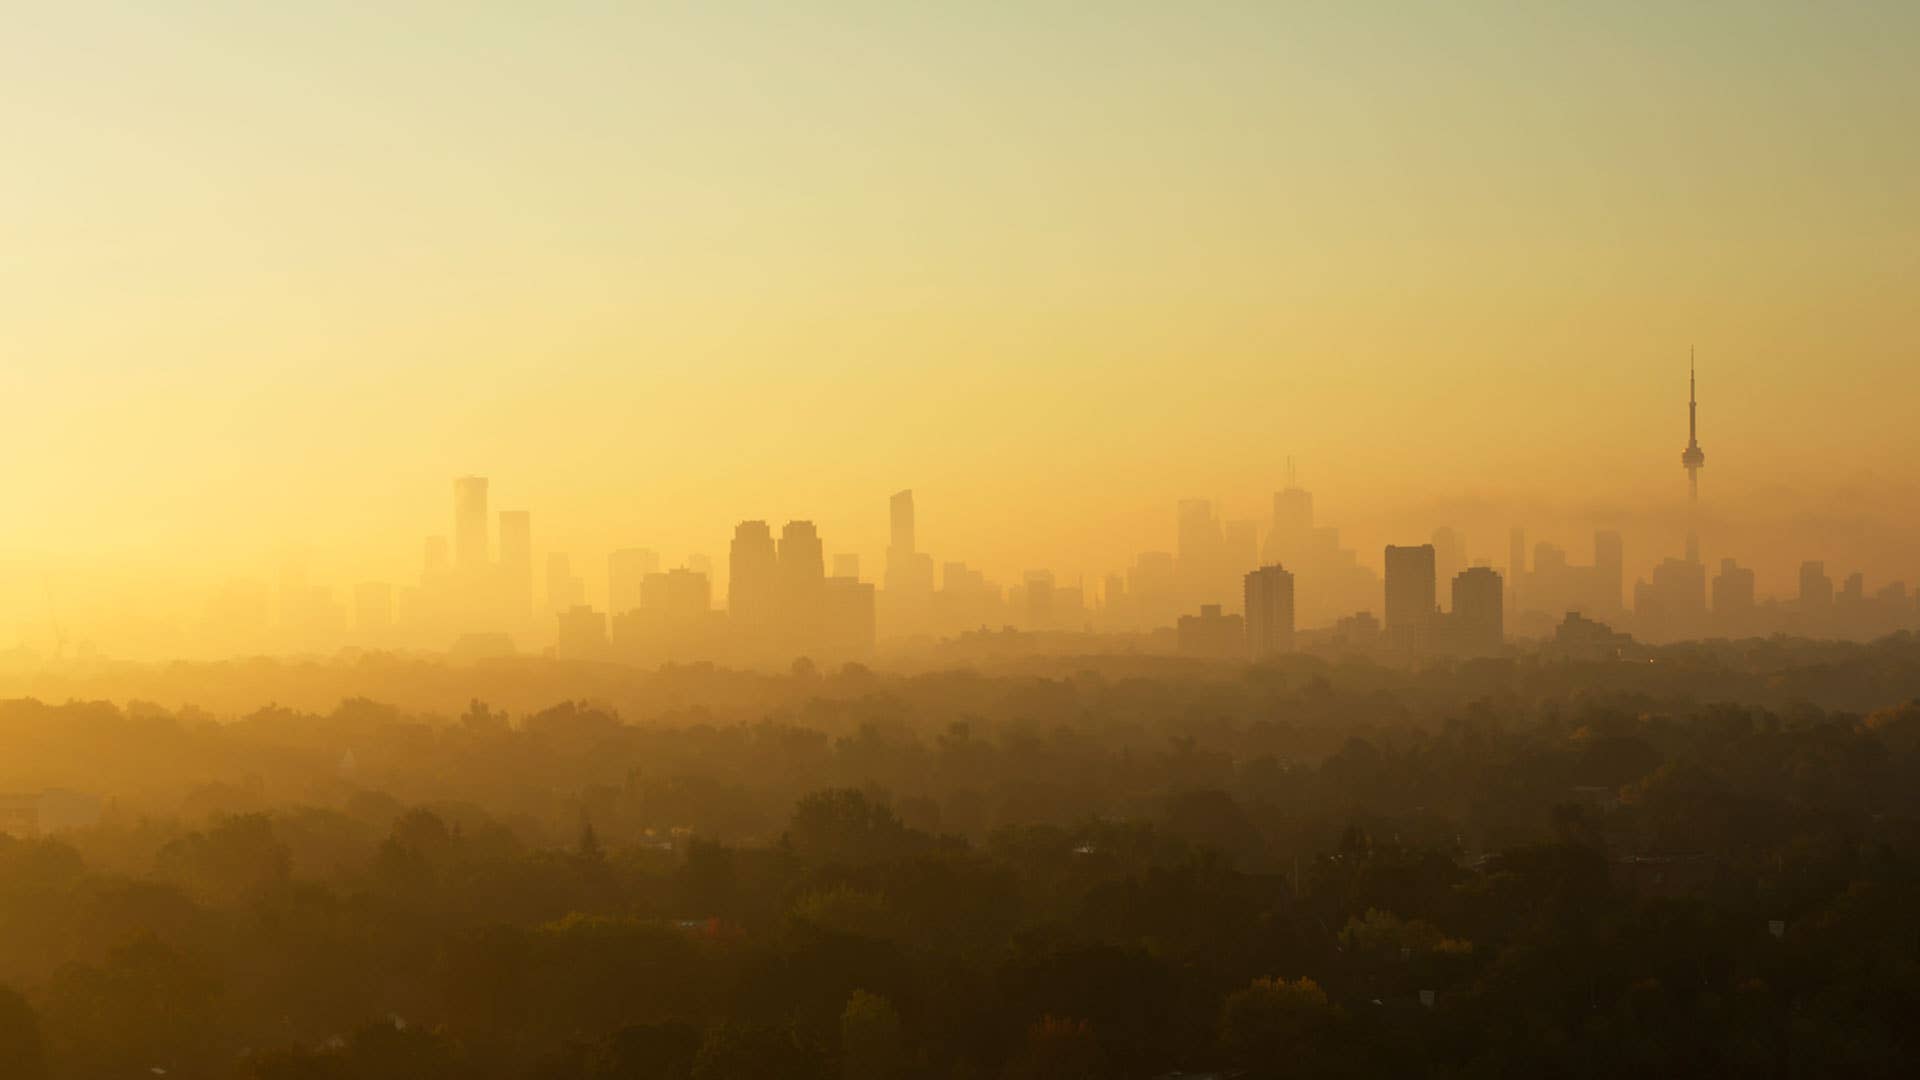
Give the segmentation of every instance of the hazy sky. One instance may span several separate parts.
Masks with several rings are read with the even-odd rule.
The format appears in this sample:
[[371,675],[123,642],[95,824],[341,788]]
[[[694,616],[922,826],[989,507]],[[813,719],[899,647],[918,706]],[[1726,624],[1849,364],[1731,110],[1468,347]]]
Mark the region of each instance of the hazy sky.
[[[332,581],[414,574],[422,535],[449,530],[451,476],[490,475],[499,505],[533,510],[538,543],[595,561],[621,543],[722,557],[734,519],[814,517],[832,550],[860,550],[877,570],[890,490],[919,490],[925,546],[1005,575],[1043,564],[1093,576],[1172,539],[1172,499],[1215,495],[1232,516],[1262,516],[1287,454],[1358,542],[1425,537],[1438,516],[1659,518],[1682,499],[1686,349],[1700,349],[1707,500],[1727,520],[1846,512],[1859,551],[1806,552],[1892,574],[1914,535],[1857,543],[1877,518],[1914,525],[1920,217],[1920,3],[1247,4],[0,3],[0,401],[0,606],[27,594],[47,561],[258,573],[295,545]],[[1475,552],[1504,550],[1491,525],[1468,536]]]

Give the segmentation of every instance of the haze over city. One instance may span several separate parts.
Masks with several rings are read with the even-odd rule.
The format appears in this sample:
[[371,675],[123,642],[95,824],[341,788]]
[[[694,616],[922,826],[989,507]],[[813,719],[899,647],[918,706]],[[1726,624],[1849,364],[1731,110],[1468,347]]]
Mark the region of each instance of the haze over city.
[[0,626],[43,648],[48,609],[108,652],[146,656],[186,647],[208,590],[233,577],[271,581],[290,554],[337,587],[416,574],[418,535],[442,530],[449,477],[488,475],[498,502],[534,512],[536,545],[593,566],[620,546],[721,556],[735,520],[805,518],[872,567],[885,557],[887,492],[918,490],[928,547],[1008,581],[1037,566],[1090,582],[1173,540],[1177,499],[1216,498],[1227,518],[1261,517],[1289,459],[1364,561],[1444,524],[1463,531],[1473,556],[1499,557],[1514,523],[1577,551],[1594,527],[1622,530],[1633,577],[1675,552],[1684,502],[1671,461],[1689,348],[1698,348],[1715,457],[1707,475],[1708,552],[1754,565],[1764,592],[1789,592],[1804,558],[1909,579],[1916,528],[1912,282],[1911,11],[1903,5],[1539,11],[1513,5],[1489,35],[1478,13],[1229,6],[1198,22],[1170,10],[911,13],[851,8],[825,20],[767,9],[570,9],[564,19],[510,9],[148,11],[98,3],[30,13],[0,47],[0,98],[19,164],[1,180],[5,498],[0,545]]
[[1890,0],[1427,4],[1401,0],[1021,3],[74,0],[5,8],[0,55],[0,1080],[1199,1080],[1920,1076],[1920,199],[1920,4]]

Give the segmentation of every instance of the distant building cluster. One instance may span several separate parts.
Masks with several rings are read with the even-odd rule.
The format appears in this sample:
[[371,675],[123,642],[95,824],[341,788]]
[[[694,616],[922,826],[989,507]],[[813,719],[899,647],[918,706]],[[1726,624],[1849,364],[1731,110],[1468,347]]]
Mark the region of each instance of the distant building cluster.
[[1091,588],[1041,567],[1004,585],[960,561],[939,561],[922,549],[913,491],[899,491],[888,499],[889,539],[877,582],[864,578],[857,554],[829,552],[814,522],[746,520],[734,527],[721,591],[710,560],[697,554],[672,567],[648,547],[622,547],[606,556],[605,590],[590,598],[586,577],[565,552],[547,552],[537,577],[532,519],[525,509],[490,511],[488,479],[470,476],[453,481],[452,530],[425,540],[420,577],[414,584],[361,583],[341,598],[309,581],[298,559],[285,564],[275,596],[259,586],[233,585],[213,597],[208,621],[227,627],[273,628],[281,648],[319,650],[349,645],[448,649],[461,660],[551,649],[558,657],[648,664],[708,661],[755,665],[866,660],[884,643],[1103,635],[1131,647],[1200,657],[1262,660],[1298,650],[1361,653],[1394,662],[1499,656],[1511,638],[1548,640],[1569,657],[1619,654],[1629,633],[1647,641],[1788,634],[1863,638],[1917,625],[1920,606],[1902,582],[1869,589],[1858,572],[1835,583],[1817,560],[1801,567],[1796,596],[1759,599],[1753,570],[1725,557],[1710,575],[1698,527],[1699,474],[1706,459],[1698,441],[1698,406],[1690,371],[1686,469],[1689,516],[1682,550],[1628,585],[1623,537],[1613,529],[1596,530],[1587,562],[1514,526],[1503,571],[1486,558],[1469,564],[1466,537],[1451,527],[1436,528],[1425,543],[1385,546],[1379,576],[1315,514],[1314,496],[1288,471],[1267,520],[1224,520],[1212,500],[1187,498],[1174,507],[1174,550],[1147,550]]

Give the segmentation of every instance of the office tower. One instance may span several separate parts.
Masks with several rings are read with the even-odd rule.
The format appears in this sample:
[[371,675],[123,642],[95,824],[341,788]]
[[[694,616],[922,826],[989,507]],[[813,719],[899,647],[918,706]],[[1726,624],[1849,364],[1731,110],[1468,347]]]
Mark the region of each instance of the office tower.
[[804,595],[817,590],[817,584],[826,577],[823,544],[813,523],[805,520],[793,520],[784,525],[777,548],[777,557],[781,577],[795,595]]
[[983,572],[972,569],[960,562],[948,562],[942,565],[942,591],[947,592],[969,591],[986,587],[985,580]]
[[1136,628],[1149,629],[1172,624],[1180,612],[1179,583],[1176,559],[1172,553],[1155,551],[1139,553],[1128,573],[1127,590],[1130,599],[1129,604]]
[[1360,611],[1351,615],[1340,617],[1333,625],[1328,640],[1349,651],[1368,652],[1378,648],[1383,635],[1380,621],[1369,611]]
[[820,643],[823,655],[839,660],[864,658],[871,654],[876,640],[876,607],[874,586],[850,576],[835,576],[823,582]]
[[682,566],[665,572],[653,571],[643,576],[638,606],[609,616],[611,654],[627,662],[649,663],[712,660],[724,654],[726,620],[712,609],[712,583],[706,573]]
[[1456,646],[1468,655],[1485,656],[1500,653],[1504,643],[1504,593],[1501,575],[1490,567],[1473,567],[1460,572],[1451,579],[1451,626]]
[[1698,472],[1704,465],[1704,453],[1697,441],[1697,408],[1694,369],[1690,350],[1689,393],[1689,442],[1682,455],[1681,459],[1688,476],[1689,490],[1688,521],[1686,544],[1686,561],[1697,563],[1701,560],[1697,528]]
[[1864,585],[1865,581],[1863,572],[1854,571],[1847,576],[1835,598],[1833,632],[1842,637],[1873,636],[1871,616]]
[[642,588],[645,577],[659,571],[660,562],[658,554],[652,550],[639,548],[624,548],[612,552],[608,558],[608,595],[609,611],[616,615],[640,608],[642,604]]
[[1055,626],[1065,629],[1085,629],[1087,621],[1087,606],[1084,585],[1078,581],[1073,584],[1056,584],[1052,592],[1051,615]]
[[686,568],[677,568],[666,572],[649,572],[642,578],[639,601],[635,607],[641,610],[660,614],[669,625],[702,622],[711,611],[711,586],[706,574]]
[[[1600,530],[1595,535],[1595,561],[1593,565],[1579,565],[1572,563],[1566,550],[1558,545],[1543,541],[1534,545],[1531,567],[1525,571],[1527,590],[1525,601],[1527,611],[1553,616],[1572,611],[1615,619],[1620,611],[1620,596],[1624,584],[1623,551],[1618,534]],[[1510,578],[1504,585],[1511,593],[1512,583]],[[1522,561],[1517,552],[1514,557],[1517,564]]]
[[1589,606],[1587,599],[1592,576],[1571,565],[1565,550],[1557,544],[1542,541],[1534,544],[1530,568],[1527,573],[1529,589],[1527,603],[1532,611],[1553,614],[1569,611],[1585,611]]
[[1752,569],[1739,567],[1734,559],[1722,558],[1720,572],[1712,581],[1712,608],[1716,623],[1725,631],[1740,631],[1752,617],[1755,607],[1755,574]]
[[[1547,654],[1565,659],[1589,661],[1618,660],[1633,644],[1633,638],[1628,634],[1615,631],[1607,624],[1584,617],[1574,612],[1567,612],[1555,632]],[[1644,587],[1646,582],[1636,582],[1636,591]]]
[[887,599],[889,625],[897,631],[911,633],[925,628],[934,589],[934,566],[932,556],[918,551],[914,500],[912,490],[901,490],[890,497],[890,539],[886,554],[884,581]]
[[[1295,613],[1297,626],[1322,626],[1377,602],[1380,577],[1361,563],[1356,551],[1342,546],[1338,528],[1316,525],[1314,496],[1297,484],[1293,466],[1289,459],[1285,487],[1273,496],[1273,518],[1263,551],[1263,562],[1286,566],[1295,576]],[[1238,578],[1229,578],[1227,596],[1242,591]]]
[[1026,572],[1023,579],[1024,602],[1027,626],[1029,630],[1048,629],[1054,625],[1054,601],[1055,577],[1050,570],[1032,570]]
[[362,635],[383,633],[391,629],[393,622],[393,591],[389,583],[369,582],[357,585],[354,590],[353,628]]
[[1526,556],[1526,533],[1524,527],[1514,526],[1510,532],[1510,547],[1509,568],[1507,578],[1507,592],[1509,605],[1517,611],[1520,600],[1521,583],[1526,579],[1528,570]]
[[1385,628],[1390,644],[1397,649],[1410,652],[1424,650],[1436,607],[1435,548],[1429,544],[1416,546],[1388,545],[1385,549]]
[[575,605],[559,613],[557,617],[557,655],[563,659],[604,659],[609,653],[606,615],[583,605]]
[[730,616],[742,629],[763,630],[775,622],[779,609],[779,573],[777,549],[768,524],[762,520],[741,521],[736,527],[729,554],[728,610]]
[[554,612],[565,612],[574,607],[584,604],[584,582],[571,572],[570,558],[562,553],[550,553],[546,566],[547,609]]
[[530,515],[528,511],[499,511],[498,518],[500,551],[499,564],[503,601],[507,614],[516,621],[531,618],[533,598],[533,578]]
[[858,580],[860,576],[860,556],[856,553],[840,553],[833,556],[833,577]]
[[1809,616],[1825,616],[1833,606],[1834,593],[1832,581],[1824,572],[1824,563],[1820,561],[1807,561],[1801,565],[1799,577],[1799,609]]
[[1219,581],[1225,562],[1225,544],[1223,532],[1212,501],[1204,499],[1185,499],[1178,502],[1178,529],[1177,556],[1181,582],[1189,597],[1198,597],[1209,600],[1218,599]]
[[1443,526],[1433,532],[1431,542],[1435,552],[1435,566],[1436,582],[1451,582],[1456,574],[1467,566],[1465,540],[1459,532],[1450,527]]
[[455,568],[465,577],[476,579],[483,573],[490,560],[488,537],[488,481],[485,477],[467,476],[454,480],[455,516],[454,538],[455,552]]
[[794,520],[783,526],[777,549],[782,619],[782,624],[792,637],[792,645],[803,648],[810,647],[821,625],[825,571],[823,544],[812,521]]
[[1266,557],[1270,559],[1282,552],[1291,552],[1297,557],[1306,555],[1314,525],[1314,507],[1312,493],[1291,485],[1273,495],[1273,513],[1268,539]]
[[1707,592],[1706,571],[1704,565],[1694,560],[1667,558],[1654,568],[1651,581],[1636,582],[1634,613],[1639,633],[1652,640],[1674,640],[1698,636],[1705,629]]
[[1914,624],[1912,599],[1904,582],[1896,580],[1881,587],[1875,591],[1873,599],[1877,618],[1882,622],[1876,633],[1883,634],[1913,628]]
[[1301,567],[1308,554],[1314,528],[1314,509],[1312,494],[1299,487],[1291,458],[1286,466],[1286,488],[1274,494],[1272,519],[1264,555],[1266,563]]
[[903,555],[911,554],[917,551],[915,512],[913,492],[909,489],[897,492],[890,497],[890,553],[896,552]]
[[1556,544],[1545,541],[1540,541],[1534,545],[1530,575],[1534,577],[1564,578],[1566,571],[1570,568],[1567,554],[1565,549]]
[[1244,575],[1244,605],[1248,650],[1255,661],[1292,651],[1294,632],[1294,579],[1292,574],[1279,565],[1267,565]]
[[1259,522],[1251,520],[1228,521],[1224,527],[1224,571],[1236,577],[1258,568],[1260,564],[1259,545]]
[[427,537],[425,542],[422,569],[421,585],[431,587],[443,581],[450,572],[449,550],[447,537],[434,535]]
[[1624,549],[1621,534],[1611,530],[1600,530],[1595,533],[1594,597],[1597,607],[1610,616],[1618,611],[1622,603],[1624,587]]
[[982,572],[972,569],[959,562],[943,563],[941,588],[934,598],[934,611],[940,628],[955,630],[966,630],[1002,622],[1004,618],[1001,590],[989,583]]
[[1197,498],[1180,500],[1178,504],[1178,558],[1184,564],[1201,564],[1210,562],[1217,557],[1223,541],[1220,524],[1211,500]]
[[1182,615],[1176,624],[1176,640],[1178,649],[1183,655],[1213,659],[1236,659],[1244,656],[1247,648],[1245,619],[1241,616],[1224,614],[1220,604],[1202,604],[1199,615]]
[[1720,559],[1720,573],[1713,578],[1713,613],[1717,624],[1739,626],[1753,615],[1753,572],[1731,559]]

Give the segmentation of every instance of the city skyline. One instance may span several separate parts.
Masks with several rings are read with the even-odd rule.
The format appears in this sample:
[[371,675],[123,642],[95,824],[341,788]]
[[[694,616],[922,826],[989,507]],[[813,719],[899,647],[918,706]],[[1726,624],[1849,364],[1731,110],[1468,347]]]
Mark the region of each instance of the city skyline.
[[469,472],[537,515],[541,543],[587,560],[628,544],[716,555],[741,512],[813,521],[879,567],[888,541],[871,495],[913,486],[928,502],[922,541],[1009,579],[1037,565],[1094,578],[1124,564],[1180,498],[1219,498],[1226,521],[1262,516],[1289,454],[1363,559],[1448,523],[1495,560],[1514,520],[1569,545],[1597,526],[1619,528],[1638,577],[1686,508],[1672,472],[1680,353],[1696,341],[1712,399],[1707,534],[1737,537],[1765,592],[1786,590],[1809,551],[1880,578],[1914,577],[1906,552],[1920,533],[1920,443],[1906,405],[1920,394],[1906,284],[1916,278],[1910,223],[1920,164],[1907,122],[1919,88],[1908,53],[1920,12],[1904,4],[1507,10],[1492,35],[1481,12],[1235,5],[1198,17],[1156,4],[1031,15],[1002,8],[759,18],[707,9],[460,12],[421,20],[334,5],[167,14],[111,1],[36,13],[0,43],[0,106],[24,166],[1,177],[5,525],[0,527],[0,632],[47,622],[47,589],[71,618],[118,603],[130,621],[162,619],[181,592],[231,573],[271,577],[279,551],[302,549],[331,580],[398,579],[416,557],[384,538],[421,531],[421,494]]
[[[1856,569],[1836,585],[1822,558],[1799,561],[1793,594],[1771,595],[1757,587],[1755,567],[1723,554],[1714,575],[1701,556],[1697,361],[1689,349],[1687,499],[1682,555],[1659,554],[1647,577],[1630,576],[1621,532],[1604,528],[1593,532],[1591,565],[1562,545],[1512,526],[1504,565],[1449,525],[1438,525],[1425,545],[1386,545],[1378,569],[1316,513],[1314,493],[1301,486],[1291,456],[1268,519],[1223,518],[1217,500],[1185,497],[1174,506],[1175,541],[1170,550],[1144,549],[1091,585],[1086,575],[1032,567],[1005,583],[966,563],[921,550],[915,494],[909,487],[888,496],[886,558],[864,579],[860,552],[829,547],[812,519],[788,519],[776,540],[768,519],[741,521],[722,562],[696,551],[676,561],[651,548],[629,545],[609,551],[595,590],[567,552],[540,547],[530,511],[489,505],[490,479],[470,474],[453,478],[450,530],[426,535],[417,581],[360,581],[335,588],[311,578],[305,558],[282,560],[276,587],[230,579],[208,595],[199,633],[243,651],[320,650],[346,645],[450,649],[457,657],[556,648],[561,657],[763,663],[795,655],[864,660],[883,642],[938,640],[998,625],[1026,630],[1171,635],[1164,645],[1196,656],[1259,658],[1293,650],[1297,632],[1306,640],[1402,660],[1497,653],[1509,631],[1520,638],[1566,637],[1553,621],[1564,613],[1573,629],[1617,623],[1658,640],[1787,632],[1858,637],[1920,625],[1920,599],[1900,578],[1872,583]],[[48,589],[48,613],[56,657],[65,652],[68,633]],[[536,551],[545,554],[545,589],[535,589]]]
[[[910,572],[899,569],[899,557],[876,558],[837,538],[823,548],[822,559],[849,568],[878,593],[882,639],[898,635],[898,612],[887,608],[914,587],[943,591],[956,569],[977,587],[992,588],[999,603],[1014,605],[979,621],[980,625],[1023,624],[1008,590],[1018,591],[1029,574],[1044,570],[1056,587],[1074,590],[1076,610],[1090,614],[1107,608],[1115,582],[1126,583],[1144,571],[1142,559],[1165,557],[1170,574],[1178,575],[1183,542],[1194,543],[1181,517],[1202,512],[1221,544],[1231,527],[1251,525],[1262,557],[1255,565],[1280,565],[1301,576],[1301,630],[1320,628],[1360,610],[1384,616],[1387,610],[1379,595],[1385,565],[1376,548],[1347,538],[1313,511],[1314,494],[1298,486],[1273,492],[1271,516],[1227,518],[1217,500],[1189,499],[1162,510],[1161,543],[1138,542],[1134,556],[1121,564],[1074,572],[1056,567],[1031,567],[1009,574],[982,567],[958,551],[906,552],[906,562],[924,569]],[[697,566],[715,611],[725,611],[730,584],[723,550],[717,560],[706,552],[666,553],[642,546],[642,536],[608,552],[563,552],[545,538],[538,518],[522,508],[495,506],[498,513],[481,533],[474,532],[475,497],[481,512],[486,510],[487,477],[469,476],[455,479],[453,513],[438,532],[426,535],[424,572],[430,578],[437,560],[450,581],[471,573],[482,552],[511,553],[521,579],[519,609],[550,616],[556,589],[564,591],[566,606],[582,603],[610,618],[624,609],[613,591],[623,559],[646,561],[629,572],[620,594],[629,605],[639,596],[641,576]],[[1435,574],[1435,590],[1443,608],[1453,574],[1474,565],[1496,568],[1509,588],[1509,604],[1517,601],[1536,613],[1559,609],[1605,612],[1608,608],[1581,600],[1595,586],[1586,579],[1566,576],[1595,573],[1580,564],[1595,543],[1601,544],[1600,564],[1611,577],[1610,595],[1623,597],[1616,608],[1621,615],[1660,602],[1639,597],[1634,590],[1660,584],[1663,564],[1672,567],[1688,562],[1672,529],[1664,530],[1670,545],[1665,550],[1624,545],[1631,555],[1623,558],[1620,532],[1602,528],[1586,535],[1520,530],[1525,573],[1518,581],[1512,575],[1513,554],[1494,550],[1497,537],[1487,530],[1463,539],[1460,531],[1442,524],[1430,529],[1402,529],[1398,540],[1426,540],[1430,530],[1447,572]],[[172,630],[160,643],[191,644],[201,623],[240,589],[265,599],[243,602],[270,612],[268,623],[283,622],[284,596],[289,587],[335,606],[342,624],[351,623],[353,610],[377,602],[403,618],[415,577],[404,572],[380,579],[329,576],[324,561],[295,557],[280,560],[252,580],[233,576],[181,594]],[[1804,588],[1804,563],[1833,564],[1841,578],[1858,566],[1844,558],[1813,558],[1829,549],[1810,548],[1775,564],[1749,558],[1739,548],[1737,537],[1710,536],[1707,560],[1698,563],[1698,580],[1664,586],[1698,594],[1702,612],[1716,607],[1723,588],[1717,576],[1729,559],[1746,578],[1732,586],[1739,595],[1792,601]],[[61,610],[58,596],[49,585],[42,626],[23,619],[18,643],[44,649],[54,633],[76,640],[100,641],[108,655],[164,657],[165,652],[136,649]],[[1338,545],[1344,564],[1315,563],[1329,556],[1296,553],[1291,561],[1276,554],[1286,528],[1281,516],[1290,513],[1288,492],[1301,492],[1308,528],[1327,534],[1320,541]],[[913,491],[896,491],[889,529],[899,538],[901,498],[907,509],[906,541],[913,545]],[[1141,619],[1167,627],[1189,612],[1168,593],[1167,606]],[[1238,587],[1236,583],[1207,593],[1214,601],[1234,604]],[[1865,574],[1869,593],[1906,577]],[[1316,598],[1340,573],[1354,577],[1331,598]],[[536,645],[548,631],[527,632],[524,620],[517,629],[522,645]],[[1536,635],[1549,629],[1536,621],[1513,624],[1515,632]],[[905,589],[888,590],[890,571],[907,574]],[[535,563],[545,567],[544,575],[536,574]]]

